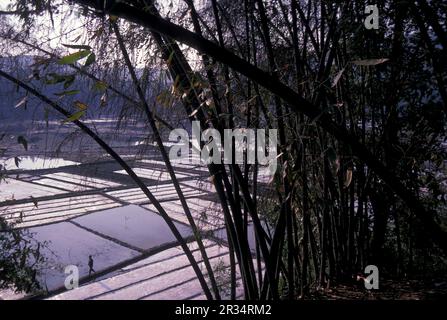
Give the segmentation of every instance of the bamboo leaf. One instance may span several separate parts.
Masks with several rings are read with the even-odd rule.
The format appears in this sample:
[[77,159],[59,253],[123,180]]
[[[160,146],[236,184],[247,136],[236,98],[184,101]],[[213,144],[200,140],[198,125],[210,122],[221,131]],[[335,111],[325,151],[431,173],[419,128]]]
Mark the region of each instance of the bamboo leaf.
[[14,107],[15,108],[17,108],[23,105],[25,105],[26,108],[26,104],[27,102],[28,96],[26,96],[20,100]]
[[96,61],[96,55],[93,53],[91,53],[86,60],[85,65],[84,63],[84,67],[86,67],[92,64]]
[[91,54],[91,51],[89,50],[83,50],[76,52],[63,57],[58,60],[57,63],[63,65],[68,64],[72,64],[81,59]]
[[19,168],[19,163],[20,165],[21,159],[18,157],[14,157],[14,161],[17,168]]
[[371,66],[381,64],[389,60],[388,58],[382,58],[378,59],[374,59],[356,60],[352,61],[355,65],[364,66]]
[[82,34],[78,35],[77,37],[72,40],[72,42],[76,42],[79,41],[82,35]]
[[88,107],[88,105],[77,100],[77,101],[74,102],[74,105],[79,109],[82,111],[82,110],[86,110]]
[[352,175],[353,173],[351,168],[349,168],[346,173],[346,175],[344,183],[344,187],[347,188],[348,188],[351,183],[352,179]]
[[[258,97],[257,95],[256,95],[252,97],[248,100],[246,104],[249,105],[250,105],[256,102],[256,101]],[[227,89],[228,91],[228,86]]]
[[338,83],[342,76],[344,71],[345,71],[345,68],[344,68],[340,70],[337,74],[333,80],[332,84],[332,88],[336,87],[337,83]]
[[67,76],[63,75],[61,75],[54,73],[49,73],[48,76],[51,77],[50,79],[46,78],[45,83],[48,84],[55,84],[59,83],[64,82],[67,80]]
[[62,121],[62,123],[66,123],[71,122],[78,120],[84,115],[86,111],[84,110],[80,110],[82,111],[79,111],[73,114],[69,117],[66,119]]
[[189,117],[193,117],[197,114],[200,109],[200,107],[196,109],[189,115]]
[[156,98],[156,100],[157,102],[165,107],[170,107],[172,104],[174,99],[170,92],[171,91],[166,90],[164,91],[162,91]]
[[173,84],[172,87],[171,93],[174,94],[177,92],[180,81],[180,77],[181,76],[177,75]]
[[167,60],[166,61],[167,66],[169,67],[171,65],[174,55],[174,53],[176,52],[172,51],[169,56]]
[[64,89],[68,89],[73,83],[75,79],[75,75],[70,75],[65,77]]
[[108,88],[108,84],[102,81],[96,81],[94,85],[94,89],[100,91],[104,91]]
[[70,90],[68,91],[64,91],[59,93],[55,93],[54,95],[59,96],[63,96],[74,95],[80,93],[80,90]]
[[100,101],[100,106],[103,107],[107,104],[107,92],[106,92],[101,96]]
[[28,143],[26,139],[22,136],[19,136],[17,140],[18,143],[23,145],[24,148],[27,152],[28,148]]

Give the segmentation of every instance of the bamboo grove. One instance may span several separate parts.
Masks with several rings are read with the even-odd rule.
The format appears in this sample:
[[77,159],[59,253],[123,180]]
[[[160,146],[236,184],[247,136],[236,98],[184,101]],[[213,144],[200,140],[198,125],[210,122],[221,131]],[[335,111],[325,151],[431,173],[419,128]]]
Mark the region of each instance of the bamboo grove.
[[[240,271],[246,299],[295,299],[308,296],[313,290],[352,281],[368,265],[377,265],[383,277],[400,279],[445,272],[446,232],[445,162],[446,72],[445,59],[447,47],[446,21],[447,7],[443,1],[377,1],[380,29],[368,29],[364,26],[366,1],[242,0],[176,1],[166,20],[166,10],[152,0],[120,1],[25,1],[17,0],[14,14],[30,25],[39,14],[58,15],[58,9],[80,8],[95,29],[105,25],[104,32],[95,39],[97,48],[110,46],[119,51],[115,60],[130,76],[133,93],[123,93],[119,83],[106,83],[107,89],[130,103],[147,121],[195,235],[206,267],[201,269],[163,207],[123,159],[80,119],[72,121],[117,161],[154,204],[182,245],[207,297],[211,299],[222,299],[219,284],[209,263],[202,241],[205,236],[195,224],[162,141],[163,130],[175,126],[152,111],[152,102],[146,98],[146,83],[137,75],[132,53],[141,50],[165,68],[172,81],[171,96],[191,120],[199,121],[202,129],[214,128],[220,131],[230,128],[276,128],[279,134],[278,170],[268,184],[258,183],[259,165],[211,164],[207,167],[223,210],[231,257],[230,298],[235,298],[236,271]],[[71,115],[61,103],[45,96],[25,81],[1,69],[0,74],[43,101],[66,117]],[[11,30],[1,33],[1,37],[38,51],[43,57],[58,58],[58,53],[46,51],[22,34],[16,37]],[[72,64],[79,76],[101,81],[100,75]],[[251,249],[247,237],[249,221],[253,224],[257,245]],[[95,54],[98,65],[110,58],[106,50]]]

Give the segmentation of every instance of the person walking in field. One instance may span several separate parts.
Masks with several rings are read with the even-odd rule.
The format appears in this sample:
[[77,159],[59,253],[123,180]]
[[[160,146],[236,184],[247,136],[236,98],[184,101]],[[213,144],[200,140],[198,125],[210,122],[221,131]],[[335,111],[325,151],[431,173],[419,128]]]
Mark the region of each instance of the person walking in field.
[[93,273],[96,271],[93,268],[94,263],[93,259],[91,255],[89,255],[88,265],[89,267],[89,275],[90,277],[91,273]]

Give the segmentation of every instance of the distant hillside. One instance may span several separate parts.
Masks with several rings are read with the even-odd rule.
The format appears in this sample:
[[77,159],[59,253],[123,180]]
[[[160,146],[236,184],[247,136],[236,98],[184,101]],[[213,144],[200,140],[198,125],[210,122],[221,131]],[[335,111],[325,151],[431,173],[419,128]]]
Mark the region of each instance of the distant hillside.
[[[107,97],[107,103],[101,106],[101,98],[105,92],[94,81],[81,75],[75,70],[66,66],[60,66],[52,62],[48,67],[39,73],[39,77],[33,76],[35,58],[31,56],[17,56],[15,57],[0,57],[0,67],[15,75],[23,81],[30,83],[42,93],[49,98],[60,101],[61,105],[76,110],[73,106],[75,101],[78,100],[88,105],[87,118],[91,119],[104,118],[131,117],[137,122],[144,118],[136,108],[125,99],[108,90]],[[26,92],[4,78],[0,78],[0,124],[4,125],[9,122],[18,122],[26,120],[47,120],[59,119],[60,116],[44,106],[37,98],[30,96],[26,99],[26,103],[22,104],[18,107],[14,107],[26,97]],[[58,77],[76,75],[74,81],[68,88],[64,88],[64,82],[52,84],[47,84],[46,80],[57,82]],[[130,96],[134,92],[133,85],[128,81],[119,81],[127,87],[118,89]],[[63,91],[80,90],[77,94],[61,97],[57,95]],[[152,104],[158,92],[147,91],[147,99]],[[173,113],[161,106],[157,105],[157,114]],[[160,70],[153,70],[152,75],[158,75]]]

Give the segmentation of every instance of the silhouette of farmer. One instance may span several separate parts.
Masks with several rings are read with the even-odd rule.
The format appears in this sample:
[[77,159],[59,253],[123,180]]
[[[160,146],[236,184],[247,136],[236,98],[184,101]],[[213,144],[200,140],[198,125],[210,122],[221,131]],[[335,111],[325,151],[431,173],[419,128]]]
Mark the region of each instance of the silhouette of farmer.
[[95,270],[93,268],[94,263],[93,259],[91,255],[89,255],[88,263],[89,269],[89,277],[93,271],[94,274]]

